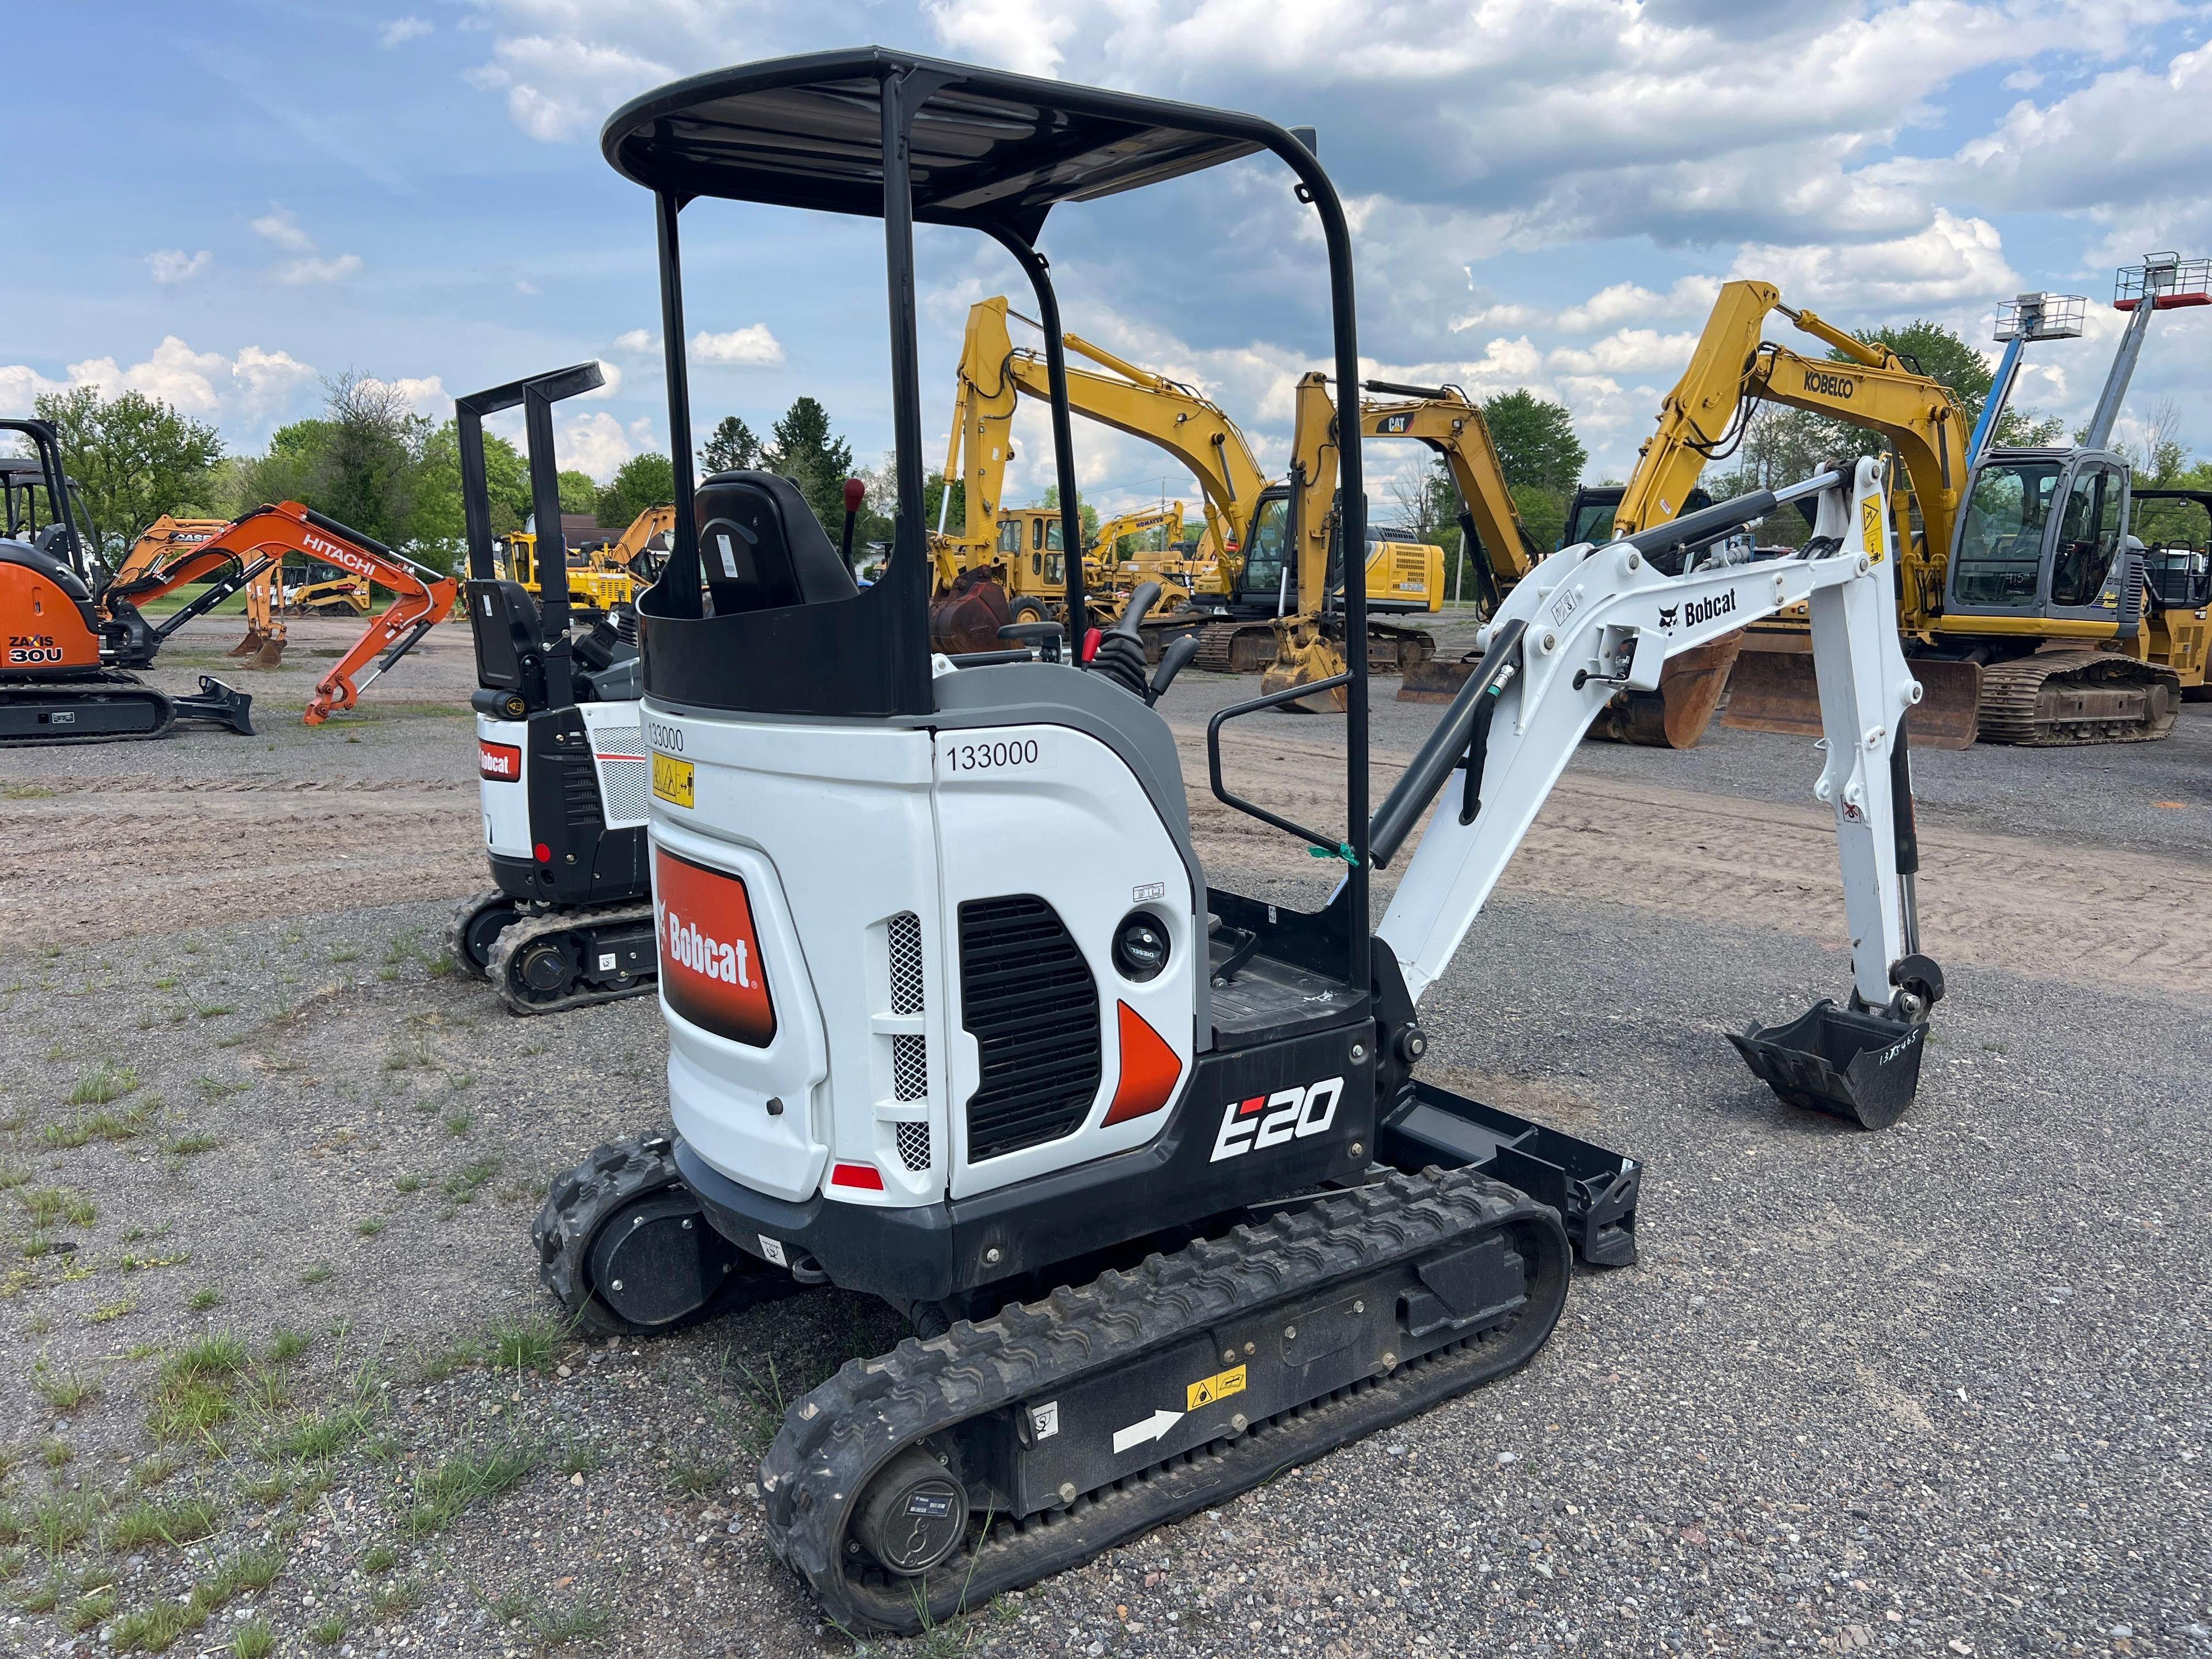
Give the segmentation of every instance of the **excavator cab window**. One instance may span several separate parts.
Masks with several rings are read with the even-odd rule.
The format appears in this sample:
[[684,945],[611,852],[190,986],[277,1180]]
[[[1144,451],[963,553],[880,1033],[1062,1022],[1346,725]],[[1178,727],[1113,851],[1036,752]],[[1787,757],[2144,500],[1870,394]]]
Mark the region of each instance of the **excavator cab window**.
[[999,552],[1018,556],[1022,548],[1022,524],[1018,519],[1011,519],[1000,523],[997,545]]
[[2057,459],[1992,463],[1984,466],[1974,481],[1960,528],[1958,549],[1951,567],[1952,603],[1954,608],[2032,613],[2038,610],[2042,546],[2062,468]]
[[2124,523],[2124,483],[2115,468],[2093,465],[2076,471],[2069,490],[2053,557],[2050,600],[2054,609],[2096,608],[2118,547]]
[[1291,501],[1286,494],[1263,498],[1256,508],[1247,540],[1243,586],[1249,593],[1273,595],[1280,591],[1287,550],[1287,532]]

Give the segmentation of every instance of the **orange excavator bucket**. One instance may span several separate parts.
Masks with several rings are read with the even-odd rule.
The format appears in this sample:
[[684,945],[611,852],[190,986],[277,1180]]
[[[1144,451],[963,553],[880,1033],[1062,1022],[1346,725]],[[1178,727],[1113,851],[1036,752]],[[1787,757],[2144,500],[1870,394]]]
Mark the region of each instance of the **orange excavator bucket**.
[[932,602],[929,613],[931,649],[951,655],[1001,650],[1007,646],[997,630],[1013,620],[1004,587],[988,566],[978,566],[962,572],[945,594]]

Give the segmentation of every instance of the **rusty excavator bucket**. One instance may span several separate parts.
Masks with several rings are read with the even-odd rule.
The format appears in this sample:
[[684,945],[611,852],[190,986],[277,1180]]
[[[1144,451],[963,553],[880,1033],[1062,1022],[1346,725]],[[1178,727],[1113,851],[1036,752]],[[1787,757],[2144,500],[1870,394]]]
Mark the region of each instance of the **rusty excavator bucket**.
[[[1680,749],[1693,747],[1703,734],[1727,687],[1743,640],[1740,631],[1668,659],[1656,692],[1629,691],[1616,697],[1589,730],[1592,738],[1635,745]],[[1397,696],[1400,701],[1441,704],[1451,702],[1476,665],[1476,657],[1452,660],[1431,659],[1408,667]],[[1814,735],[1818,735],[1817,702],[1814,706]]]
[[227,653],[229,657],[251,659],[248,665],[258,668],[272,669],[280,666],[286,645],[286,639],[283,635],[250,624],[244,638]]
[[988,566],[980,566],[961,572],[944,594],[933,600],[928,612],[931,648],[947,656],[999,650],[1006,646],[998,631],[1013,620],[1004,586]]
[[[1732,672],[1723,724],[1729,727],[1818,738],[1822,730],[1816,680],[1809,649],[1796,648],[1802,635],[1779,645],[1760,641],[1741,653]],[[1971,746],[1977,738],[1982,670],[1976,663],[1920,657],[1909,664],[1923,692],[1911,714],[1911,741],[1917,747],[1955,750]]]

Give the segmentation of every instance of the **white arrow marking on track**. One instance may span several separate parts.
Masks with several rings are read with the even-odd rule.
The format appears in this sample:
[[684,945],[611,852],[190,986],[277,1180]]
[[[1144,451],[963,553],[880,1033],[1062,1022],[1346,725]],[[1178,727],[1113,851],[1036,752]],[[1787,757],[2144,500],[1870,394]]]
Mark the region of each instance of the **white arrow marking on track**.
[[1157,1411],[1149,1418],[1115,1431],[1113,1437],[1113,1450],[1117,1455],[1148,1441],[1158,1441],[1185,1415],[1184,1412],[1163,1409]]

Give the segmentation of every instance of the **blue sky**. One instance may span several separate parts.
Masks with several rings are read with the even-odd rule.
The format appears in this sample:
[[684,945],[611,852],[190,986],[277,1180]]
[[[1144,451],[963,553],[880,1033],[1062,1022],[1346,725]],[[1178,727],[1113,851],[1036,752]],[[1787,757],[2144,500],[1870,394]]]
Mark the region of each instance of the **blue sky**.
[[[2044,348],[2021,398],[2079,418],[2094,396],[2119,319],[2108,308],[2113,266],[2154,247],[2212,254],[2211,8],[2151,0],[462,0],[170,4],[0,0],[12,61],[59,71],[18,77],[9,256],[0,265],[0,412],[24,411],[36,391],[83,380],[162,394],[246,447],[319,402],[322,378],[349,368],[392,381],[441,418],[454,393],[585,357],[607,361],[612,390],[567,420],[563,460],[605,476],[635,449],[666,445],[648,200],[599,159],[597,128],[616,103],[665,80],[729,62],[872,40],[1310,123],[1358,223],[1363,353],[1387,377],[1461,382],[1478,395],[1525,384],[1570,404],[1600,473],[1625,471],[1722,278],[1759,276],[1847,327],[1929,315],[1984,339],[1995,304],[2027,288],[2088,293],[2091,337]],[[1273,459],[1286,447],[1290,385],[1328,350],[1319,248],[1282,175],[1254,165],[1057,216],[1048,234],[1069,327],[1214,394]],[[879,243],[873,227],[706,203],[687,214],[694,360],[695,419],[739,412],[761,429],[799,392],[819,396],[866,460],[889,443]],[[1009,259],[969,238],[938,232],[923,239],[925,426],[942,430],[962,319],[972,299],[1022,289]],[[2202,455],[2212,453],[2212,316],[2187,310],[2159,317],[2123,431],[2162,420]],[[1078,427],[1085,488],[1109,507],[1161,489],[1160,459],[1136,441]],[[1011,500],[1050,477],[1042,417],[1024,415]]]

